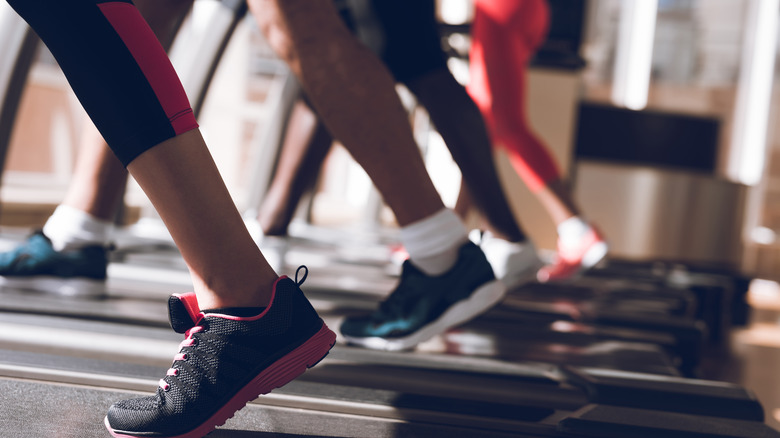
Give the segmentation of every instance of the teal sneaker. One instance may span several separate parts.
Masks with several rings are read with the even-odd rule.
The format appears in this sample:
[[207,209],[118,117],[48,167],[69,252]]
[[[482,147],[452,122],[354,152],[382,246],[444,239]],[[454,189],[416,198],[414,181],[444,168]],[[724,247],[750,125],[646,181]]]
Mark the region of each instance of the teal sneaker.
[[458,260],[453,268],[439,276],[427,276],[408,261],[404,262],[399,284],[378,309],[369,315],[346,318],[340,328],[342,334],[349,343],[377,350],[395,351],[409,349],[434,336],[471,319],[497,304],[505,295],[506,287],[495,278],[493,271],[483,252],[471,241],[461,246]]
[[0,286],[8,288],[52,292],[70,296],[96,297],[104,295],[108,260],[107,255],[108,249],[102,246],[88,246],[73,250],[57,251],[53,248],[50,239],[40,231],[33,234],[24,242],[11,251],[0,254]]

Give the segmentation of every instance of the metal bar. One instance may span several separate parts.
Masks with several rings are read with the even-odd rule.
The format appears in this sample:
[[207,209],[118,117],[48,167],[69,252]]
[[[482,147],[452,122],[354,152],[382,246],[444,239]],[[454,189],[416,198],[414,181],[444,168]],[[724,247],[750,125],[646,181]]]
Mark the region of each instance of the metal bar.
[[6,2],[1,2],[0,7],[0,52],[0,177],[1,179],[10,143],[11,135],[26,81],[38,44],[37,36]]
[[[214,8],[206,19],[202,29],[194,34],[187,34],[187,43],[182,45],[174,44],[170,56],[176,68],[196,116],[201,111],[211,81],[228,44],[238,24],[246,15],[248,8],[244,0],[223,0],[216,3]],[[177,38],[182,36],[181,32]]]
[[[285,393],[284,388],[265,395],[250,403],[258,405],[302,409],[313,411],[398,420],[406,422],[421,422],[455,426],[512,432],[522,432],[530,426],[528,422],[509,419],[492,417],[490,412],[468,414],[438,411],[439,406],[432,405],[428,408],[415,408],[394,406],[404,404],[404,394],[389,394],[390,403],[386,399],[388,394],[379,394],[388,391],[364,390],[362,396],[355,400],[333,398],[321,395],[305,395],[301,393]],[[55,383],[144,392],[153,392],[157,385],[157,380],[57,370],[27,366],[0,364],[0,375],[12,378]],[[299,384],[301,391],[313,385]],[[542,419],[548,415],[540,409]]]

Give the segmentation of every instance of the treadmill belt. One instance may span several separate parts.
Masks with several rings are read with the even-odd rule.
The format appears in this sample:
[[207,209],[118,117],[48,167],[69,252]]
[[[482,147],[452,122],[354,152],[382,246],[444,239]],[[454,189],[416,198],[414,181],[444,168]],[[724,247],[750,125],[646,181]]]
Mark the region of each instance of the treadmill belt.
[[[3,436],[18,438],[36,438],[47,436],[62,438],[76,438],[107,437],[107,432],[103,424],[104,414],[114,401],[146,395],[141,393],[65,384],[44,383],[33,381],[2,378],[0,382],[0,393],[4,402],[0,414]],[[485,437],[489,438],[530,437],[539,435],[520,435],[459,426],[455,427],[364,416],[333,413],[319,411],[250,404],[208,437],[285,438],[302,436],[343,437],[429,437],[434,438]]]

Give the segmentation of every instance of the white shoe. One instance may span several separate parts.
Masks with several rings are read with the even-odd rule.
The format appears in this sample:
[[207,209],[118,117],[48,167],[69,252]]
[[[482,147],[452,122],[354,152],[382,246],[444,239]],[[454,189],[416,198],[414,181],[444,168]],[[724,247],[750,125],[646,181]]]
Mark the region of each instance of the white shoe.
[[[496,237],[489,232],[483,232],[479,244],[491,265],[497,278],[503,282],[510,289],[518,287],[535,280],[537,271],[543,264],[539,258],[534,244],[530,241],[518,242],[511,242]],[[473,231],[469,237],[474,238]]]

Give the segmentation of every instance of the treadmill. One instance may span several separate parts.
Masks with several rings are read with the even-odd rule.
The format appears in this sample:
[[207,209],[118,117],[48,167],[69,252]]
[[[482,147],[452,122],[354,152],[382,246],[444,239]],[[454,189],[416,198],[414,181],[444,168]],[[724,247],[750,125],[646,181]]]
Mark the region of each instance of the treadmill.
[[[763,423],[763,409],[752,393],[736,385],[692,379],[660,373],[630,371],[547,362],[522,361],[420,349],[416,352],[379,352],[338,344],[322,363],[290,384],[250,404],[213,436],[506,436],[605,437],[618,436],[743,437],[780,436]],[[155,292],[146,285],[135,295],[124,285],[101,300],[79,300],[24,291],[4,290],[0,318],[0,382],[5,394],[13,394],[14,410],[0,413],[1,420],[15,436],[41,435],[82,436],[88,429],[103,437],[101,418],[111,401],[153,391],[160,373],[167,368],[181,338],[166,327],[165,301],[169,285],[161,282]],[[337,322],[329,308],[330,301],[303,287],[329,323]],[[494,336],[512,341],[513,332],[495,332]]]
[[[520,361],[518,357],[478,357],[468,351],[418,352],[387,353],[338,345],[322,363],[296,381],[250,404],[211,436],[238,437],[356,436],[605,437],[774,437],[780,434],[763,424],[763,409],[752,394],[739,386],[684,378],[673,374],[674,364],[659,364],[651,372],[627,371],[598,367],[596,363],[563,366],[564,360]],[[3,435],[18,437],[49,435],[68,437],[106,436],[101,419],[112,401],[153,391],[162,370],[166,369],[180,339],[168,329],[164,303],[168,293],[187,289],[176,253],[168,254],[169,265],[127,262],[113,265],[108,298],[97,300],[79,300],[15,290],[3,290],[0,306],[0,393],[4,402],[0,413]],[[235,24],[246,11],[242,1],[224,1],[214,16],[212,55],[203,55],[202,62],[217,60]],[[331,277],[332,283],[322,282],[312,298],[318,310],[335,323],[340,315],[332,297],[355,298],[354,289]],[[649,347],[666,342],[645,333],[632,338],[633,345]],[[214,68],[208,67],[191,81],[204,89]],[[16,105],[8,84],[3,89],[3,108]],[[18,56],[13,69],[17,78],[30,58]],[[500,333],[487,318],[496,339],[514,340],[513,333]],[[13,41],[27,54],[33,44],[27,37]],[[660,346],[655,354],[647,354],[640,362],[665,357]],[[360,269],[356,266],[340,267],[345,272]],[[3,32],[1,44],[10,38]],[[374,301],[382,290],[374,290]],[[365,308],[373,301],[362,301]]]

